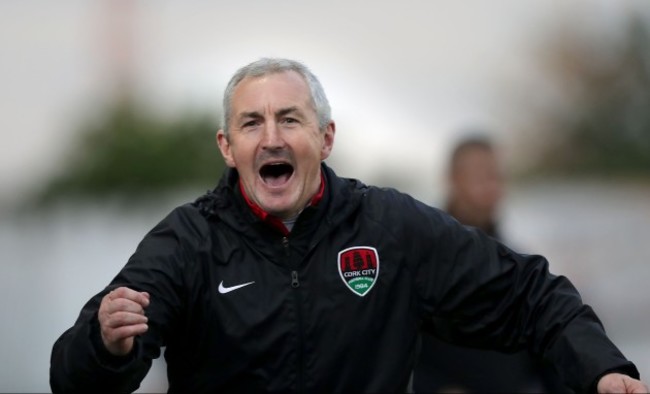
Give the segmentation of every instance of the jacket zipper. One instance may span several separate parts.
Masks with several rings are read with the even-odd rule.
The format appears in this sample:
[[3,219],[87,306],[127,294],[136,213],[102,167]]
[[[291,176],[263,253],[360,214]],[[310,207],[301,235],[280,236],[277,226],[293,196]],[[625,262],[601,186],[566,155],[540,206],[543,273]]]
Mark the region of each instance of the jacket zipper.
[[[294,298],[296,307],[298,331],[298,366],[297,370],[298,378],[298,392],[304,392],[304,350],[304,341],[302,307],[301,309],[302,303],[300,292],[298,291],[300,284],[297,270],[291,270],[291,286],[294,290]],[[288,257],[290,253],[289,246],[289,241],[287,237],[283,237],[282,244]]]
[[291,285],[294,291],[297,315],[298,331],[298,391],[301,392],[305,391],[304,384],[304,353],[303,346],[304,338],[302,316],[302,307],[301,309],[302,301],[299,289],[300,285],[298,277],[298,272],[294,270],[292,273],[292,278]]

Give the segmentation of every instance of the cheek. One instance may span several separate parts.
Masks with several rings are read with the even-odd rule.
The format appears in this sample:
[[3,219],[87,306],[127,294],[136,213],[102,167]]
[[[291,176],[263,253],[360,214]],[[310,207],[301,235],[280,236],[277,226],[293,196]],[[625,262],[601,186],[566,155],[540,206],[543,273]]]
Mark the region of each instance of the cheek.
[[232,164],[241,168],[248,166],[252,166],[254,162],[255,158],[255,145],[247,142],[250,142],[244,139],[240,139],[237,141],[237,145],[231,145],[230,153],[230,157]]

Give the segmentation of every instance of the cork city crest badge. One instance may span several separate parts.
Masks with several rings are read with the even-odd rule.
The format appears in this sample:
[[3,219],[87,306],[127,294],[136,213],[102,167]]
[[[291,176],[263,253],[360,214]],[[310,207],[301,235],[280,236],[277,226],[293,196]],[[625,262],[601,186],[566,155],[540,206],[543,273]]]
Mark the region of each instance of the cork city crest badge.
[[378,254],[376,249],[372,247],[362,246],[355,246],[343,250],[338,253],[338,267],[341,278],[348,288],[355,294],[359,296],[365,296],[372,288],[375,284],[378,277],[380,267]]

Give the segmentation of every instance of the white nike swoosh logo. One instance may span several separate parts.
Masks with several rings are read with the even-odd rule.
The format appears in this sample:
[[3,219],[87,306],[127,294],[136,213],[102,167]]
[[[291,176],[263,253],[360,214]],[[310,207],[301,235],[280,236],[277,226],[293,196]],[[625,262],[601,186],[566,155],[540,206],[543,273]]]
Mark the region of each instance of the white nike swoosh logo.
[[233,286],[227,287],[223,286],[223,280],[219,285],[218,289],[219,293],[224,294],[241,288],[256,283],[253,281]]

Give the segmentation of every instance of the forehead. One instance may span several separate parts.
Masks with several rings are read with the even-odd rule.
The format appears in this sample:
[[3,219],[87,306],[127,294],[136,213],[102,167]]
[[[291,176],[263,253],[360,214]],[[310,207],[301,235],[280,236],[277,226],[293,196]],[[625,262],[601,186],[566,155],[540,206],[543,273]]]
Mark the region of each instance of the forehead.
[[235,112],[255,110],[258,111],[267,107],[275,108],[293,106],[299,107],[304,106],[311,106],[311,97],[309,87],[301,75],[293,71],[285,71],[287,72],[274,73],[265,75],[258,77],[246,77],[237,85],[233,93],[232,102],[232,107]]
[[457,171],[468,171],[475,172],[493,168],[498,166],[498,160],[494,152],[486,147],[469,147],[462,151],[456,158],[453,167]]
[[456,152],[455,156],[455,160],[460,163],[461,162],[479,160],[487,160],[495,158],[495,152],[489,147],[481,145],[469,145],[462,148]]

